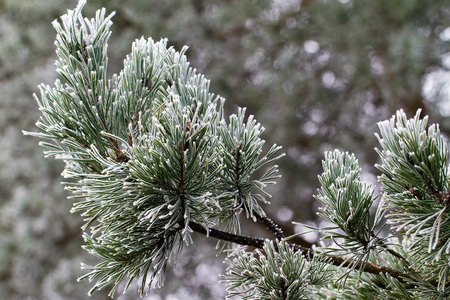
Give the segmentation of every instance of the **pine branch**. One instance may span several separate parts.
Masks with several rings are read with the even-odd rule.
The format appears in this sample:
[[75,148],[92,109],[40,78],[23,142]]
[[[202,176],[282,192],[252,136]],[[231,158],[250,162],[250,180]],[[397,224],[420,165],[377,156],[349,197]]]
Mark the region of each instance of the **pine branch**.
[[273,220],[266,216],[264,216],[264,217],[255,212],[252,214],[254,214],[257,220],[267,226],[268,229],[273,232],[277,239],[280,240],[281,240],[286,237],[284,234],[284,233],[280,226],[273,221]]
[[209,237],[211,237],[228,242],[230,242],[241,245],[254,247],[255,248],[262,249],[265,243],[265,240],[261,238],[257,238],[240,235],[230,233],[215,229],[211,228],[206,229],[198,223],[191,221],[188,226],[194,231]]
[[409,263],[404,256],[389,247],[382,239],[378,238],[374,232],[372,231],[370,234],[377,242],[380,247],[381,247],[389,253],[394,256],[401,260],[407,265],[409,265]]
[[[296,244],[290,244],[295,251],[300,251],[305,258],[312,260],[315,255],[319,255],[329,259],[329,263],[335,266],[354,269],[376,275],[383,274],[388,274],[402,283],[406,283],[405,279],[413,279],[410,275],[404,272],[392,268],[371,263],[358,261],[341,256],[337,256],[324,254],[314,254],[311,248],[306,248]],[[262,249],[266,241],[261,238],[256,238],[234,234],[211,228],[206,229],[201,225],[191,221],[188,226],[194,231],[201,234],[221,240],[255,248]],[[432,281],[433,286],[437,284]]]
[[[276,225],[280,228],[284,235],[285,236],[289,236],[290,238],[290,242],[291,242],[306,248],[310,248],[314,245],[318,246],[317,245],[316,243],[312,243],[306,240],[300,235],[296,235],[296,233],[290,223],[284,222],[286,223],[276,223]],[[271,213],[266,211],[266,217],[272,220],[276,219],[275,218]],[[261,227],[267,228],[267,225],[261,222],[257,222],[256,224],[261,225]]]
[[[357,270],[361,270],[361,271],[376,275],[383,274],[388,274],[402,283],[406,283],[405,279],[408,278],[412,279],[410,275],[401,271],[389,267],[381,266],[376,264],[365,262],[358,261],[341,256],[325,255],[324,256],[330,259],[330,263],[333,265],[347,268],[351,268]],[[300,251],[306,251],[302,248],[300,248]]]
[[[274,145],[267,151],[263,151],[264,141],[261,136],[265,128],[241,108],[225,121],[223,107],[225,100],[209,92],[209,81],[190,67],[183,50],[179,52],[167,47],[167,41],[136,40],[120,74],[106,79],[107,62],[106,43],[109,37],[112,15],[105,17],[105,10],[99,10],[93,20],[83,19],[81,11],[86,2],[82,0],[75,10],[62,17],[62,23],[54,23],[57,33],[58,72],[68,84],[55,81],[55,87],[41,87],[41,100],[36,97],[43,115],[37,126],[47,133],[32,134],[56,142],[41,144],[51,149],[46,153],[66,161],[65,175],[79,181],[68,186],[81,201],[74,204],[73,212],[82,212],[87,222],[83,229],[91,228],[92,236],[85,232],[86,250],[103,260],[82,278],[99,279],[92,291],[114,282],[111,296],[125,277],[130,277],[126,290],[136,278],[142,277],[141,294],[147,285],[162,284],[169,257],[180,254],[182,244],[189,244],[191,231],[224,241],[256,248],[255,252],[246,252],[245,247],[239,247],[232,253],[239,257],[235,264],[231,261],[227,280],[231,289],[240,288],[246,299],[299,299],[310,292],[311,287],[334,292],[329,282],[340,279],[340,267],[346,268],[344,277],[354,272],[378,275],[372,287],[359,285],[360,279],[372,284],[365,276],[349,276],[349,289],[356,288],[362,296],[366,288],[383,287],[381,298],[407,298],[421,288],[421,295],[442,293],[448,280],[449,219],[450,193],[447,147],[436,125],[426,130],[426,118],[407,120],[403,112],[397,113],[397,119],[380,123],[380,142],[383,150],[377,150],[382,159],[380,180],[385,195],[374,219],[369,212],[380,196],[373,185],[362,180],[357,159],[353,154],[337,151],[327,153],[323,164],[324,172],[319,178],[322,187],[316,197],[323,205],[317,214],[332,224],[320,229],[305,225],[309,229],[318,230],[344,251],[317,247],[291,239],[287,242],[285,231],[265,213],[261,204],[268,204],[266,186],[276,183],[278,167],[272,163],[283,155],[273,156],[281,147]],[[276,235],[272,240],[235,234],[240,228],[239,215],[242,211]],[[383,226],[384,215],[388,217],[392,229],[408,237],[403,239],[378,237],[373,231]],[[227,231],[213,229],[226,224]],[[261,176],[255,176],[265,169]]]

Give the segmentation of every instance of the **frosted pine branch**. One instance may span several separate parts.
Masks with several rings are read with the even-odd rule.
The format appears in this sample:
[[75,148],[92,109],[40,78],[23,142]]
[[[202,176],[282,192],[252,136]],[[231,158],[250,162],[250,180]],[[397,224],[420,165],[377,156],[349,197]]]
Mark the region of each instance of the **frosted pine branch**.
[[[322,239],[320,246],[303,247],[292,242],[295,235],[286,237],[278,224],[266,216],[270,197],[266,188],[279,178],[276,161],[282,157],[280,146],[272,145],[265,150],[264,127],[243,108],[226,118],[223,98],[211,94],[208,80],[191,67],[185,55],[187,46],[176,52],[166,40],[138,39],[133,44],[120,73],[107,78],[108,58],[107,52],[113,16],[101,8],[92,19],[83,18],[82,11],[85,1],[80,1],[77,7],[53,23],[56,30],[57,73],[61,77],[52,86],[40,85],[40,95],[35,97],[42,114],[36,125],[41,131],[25,133],[40,138],[46,155],[65,161],[64,176],[74,201],[72,212],[80,213],[84,220],[84,249],[102,260],[96,266],[83,266],[89,271],[81,278],[96,282],[90,293],[111,285],[111,297],[123,281],[126,290],[137,280],[141,294],[163,285],[169,263],[195,241],[194,232],[223,241],[227,255],[228,271],[223,277],[231,297],[237,295],[245,299],[347,299],[352,296],[367,299],[444,299],[450,297],[449,266],[450,245],[448,149],[437,125],[427,126],[428,117],[420,118],[420,110],[411,120],[400,110],[392,119],[379,123],[380,132],[377,136],[381,146],[377,151],[381,158],[380,171],[381,195],[373,185],[364,181],[355,155],[337,150],[325,154],[317,199],[323,205],[318,213],[325,225],[320,228],[298,223],[306,231],[315,231]],[[262,224],[274,235],[273,240],[241,235],[241,223],[243,216]]]

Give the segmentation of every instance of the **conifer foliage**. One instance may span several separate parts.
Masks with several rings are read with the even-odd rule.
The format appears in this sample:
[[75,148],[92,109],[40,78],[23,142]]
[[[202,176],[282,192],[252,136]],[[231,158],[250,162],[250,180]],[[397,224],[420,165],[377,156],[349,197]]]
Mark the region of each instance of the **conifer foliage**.
[[[420,119],[420,111],[410,121],[401,110],[391,120],[379,123],[380,164],[382,193],[378,195],[374,186],[362,181],[357,159],[351,154],[336,151],[325,154],[323,175],[318,176],[322,186],[316,197],[324,206],[318,214],[330,224],[323,228],[305,227],[320,233],[332,242],[311,248],[295,245],[263,211],[269,196],[264,188],[278,177],[275,161],[282,156],[276,144],[263,151],[263,127],[242,108],[228,118],[223,111],[224,99],[210,93],[208,80],[189,65],[185,55],[186,46],[179,52],[167,46],[167,40],[155,41],[142,38],[134,42],[121,72],[108,79],[108,63],[107,46],[113,14],[107,16],[105,9],[100,9],[92,20],[84,18],[81,11],[86,1],[80,1],[79,5],[53,24],[57,32],[57,71],[61,78],[52,87],[41,85],[41,96],[35,96],[43,116],[36,124],[42,131],[28,134],[39,137],[47,155],[63,160],[66,164],[63,174],[74,201],[72,212],[79,212],[85,219],[84,231],[85,249],[103,261],[94,266],[83,265],[89,271],[81,279],[97,281],[90,293],[111,285],[111,297],[122,282],[127,290],[134,281],[140,281],[140,293],[162,285],[168,262],[180,255],[184,246],[192,244],[194,232],[222,240],[228,253],[228,272],[222,276],[231,297],[238,296],[244,299],[323,299],[328,298],[361,299],[443,299],[449,296],[449,215],[448,150],[437,125],[427,126],[427,117]],[[265,225],[274,233],[274,240],[240,236],[239,218],[241,214]],[[380,232],[386,222],[391,226],[392,234],[385,236]]]
[[266,202],[264,188],[276,179],[276,165],[266,169],[258,179],[250,176],[278,158],[273,155],[281,148],[273,145],[266,154],[261,153],[264,142],[260,137],[264,129],[252,116],[245,117],[245,108],[226,120],[223,111],[224,100],[209,93],[209,81],[190,67],[184,54],[186,47],[179,52],[167,46],[167,41],[136,40],[120,74],[107,78],[107,41],[110,35],[111,15],[107,16],[104,8],[91,20],[83,18],[81,11],[85,2],[82,1],[74,11],[70,11],[54,24],[57,34],[57,71],[65,82],[56,81],[54,87],[41,86],[41,97],[37,100],[43,115],[37,125],[44,132],[35,135],[52,142],[41,142],[47,149],[45,154],[66,161],[64,177],[68,179],[67,187],[77,200],[71,211],[81,213],[86,220],[84,237],[87,243],[86,250],[103,259],[102,263],[94,267],[84,266],[92,271],[85,276],[90,279],[99,278],[94,289],[116,282],[112,293],[126,276],[130,285],[136,277],[141,279],[143,289],[148,281],[160,286],[168,260],[179,253],[183,245],[191,242],[192,223],[208,232],[208,228],[223,224],[233,233],[240,231],[237,217],[242,210],[252,217],[265,215],[260,204]]

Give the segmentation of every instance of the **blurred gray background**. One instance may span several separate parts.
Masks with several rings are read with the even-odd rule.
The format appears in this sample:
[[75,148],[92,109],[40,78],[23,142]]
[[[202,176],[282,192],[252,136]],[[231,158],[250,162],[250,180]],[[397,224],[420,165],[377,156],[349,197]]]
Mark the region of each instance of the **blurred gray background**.
[[[227,98],[226,109],[228,113],[236,112],[238,106],[244,106],[267,128],[265,136],[268,145],[275,143],[282,145],[287,155],[280,162],[282,178],[271,189],[273,205],[267,209],[270,216],[285,227],[287,233],[302,230],[291,226],[292,221],[314,223],[317,204],[314,200],[324,151],[338,148],[354,152],[360,161],[365,179],[375,182],[377,173],[372,164],[377,163],[375,131],[377,122],[389,117],[402,107],[410,117],[421,107],[433,122],[439,122],[444,135],[450,133],[449,69],[450,65],[450,2],[442,0],[429,1],[417,0],[306,0],[192,1],[170,0],[89,0],[84,15],[92,18],[97,8],[106,7],[108,12],[116,11],[109,47],[110,73],[120,72],[124,56],[130,51],[132,41],[143,36],[158,40],[165,36],[178,51],[184,45],[191,46],[187,54],[191,64],[211,80],[211,91]],[[40,115],[32,96],[40,83],[51,84],[56,80],[54,42],[55,34],[51,22],[77,5],[77,0],[0,0],[0,294],[2,299],[88,299],[89,282],[77,283],[76,278],[81,275],[80,262],[95,263],[95,259],[82,250],[81,216],[70,214],[71,203],[61,185],[62,162],[45,159],[36,139],[23,136],[21,130],[36,131],[34,124]],[[144,300],[175,299],[224,299],[225,287],[219,283],[218,274],[224,270],[223,257],[216,257],[215,243],[198,237],[193,246],[185,249],[175,268],[171,265],[164,289],[152,291]],[[246,235],[264,236],[264,228],[243,219]],[[133,287],[119,300],[138,299],[137,288]],[[108,299],[107,290],[95,293],[92,299]]]

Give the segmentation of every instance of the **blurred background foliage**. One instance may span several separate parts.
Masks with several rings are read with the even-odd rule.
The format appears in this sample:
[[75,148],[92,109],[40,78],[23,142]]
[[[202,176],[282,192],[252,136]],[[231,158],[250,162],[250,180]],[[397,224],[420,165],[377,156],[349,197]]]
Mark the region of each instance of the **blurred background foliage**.
[[[267,129],[265,136],[269,145],[275,143],[282,145],[287,155],[280,163],[283,176],[271,190],[273,195],[269,216],[285,226],[287,232],[293,231],[290,221],[314,222],[316,206],[312,196],[316,193],[324,150],[337,148],[354,152],[359,160],[366,180],[374,181],[377,174],[372,165],[378,160],[374,152],[376,123],[391,116],[397,109],[403,108],[410,117],[419,107],[431,117],[432,122],[439,122],[445,135],[450,133],[449,71],[450,63],[450,2],[443,0],[376,0],[251,0],[247,1],[193,0],[189,1],[173,0],[89,0],[84,12],[90,18],[100,6],[117,12],[109,45],[110,73],[119,72],[133,40],[142,36],[159,39],[165,36],[178,51],[184,45],[190,45],[188,56],[192,65],[211,79],[211,90],[227,99],[226,108],[229,113],[237,111],[237,106],[245,106]],[[86,299],[89,283],[77,283],[76,278],[81,274],[80,263],[95,260],[81,249],[81,216],[69,214],[71,202],[60,184],[63,164],[50,159],[43,159],[42,149],[37,146],[37,140],[22,136],[21,130],[36,130],[34,124],[40,115],[31,94],[38,92],[37,85],[42,82],[52,84],[55,79],[54,31],[50,22],[76,6],[77,0],[0,0],[0,295],[6,299]],[[217,275],[223,268],[222,259],[215,257],[214,243],[205,243],[199,238],[194,246],[187,248],[174,269],[170,271],[166,285],[163,289],[154,291],[146,299],[221,299],[225,293]],[[262,228],[245,222],[245,234],[263,236]],[[107,299],[106,292],[98,292],[91,299]],[[139,298],[130,291],[121,300]]]

